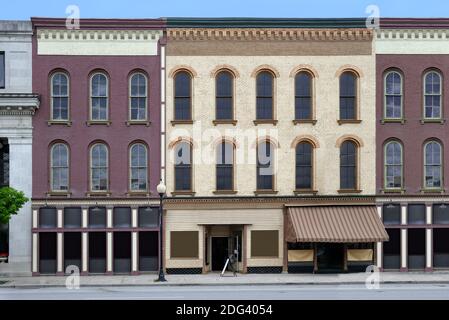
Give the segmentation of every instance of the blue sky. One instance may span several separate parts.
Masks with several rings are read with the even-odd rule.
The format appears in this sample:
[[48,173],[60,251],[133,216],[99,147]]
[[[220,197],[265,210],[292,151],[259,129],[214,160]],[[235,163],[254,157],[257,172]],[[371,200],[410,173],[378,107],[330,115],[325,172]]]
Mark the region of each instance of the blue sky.
[[0,11],[0,19],[27,19],[31,16],[42,17],[66,17],[65,10],[68,5],[75,4],[80,8],[81,18],[145,18],[186,16],[187,17],[323,17],[366,17],[365,8],[371,4],[379,5],[381,17],[449,17],[449,0],[443,0],[347,0],[225,0],[221,1],[213,0],[68,0],[1,0]]

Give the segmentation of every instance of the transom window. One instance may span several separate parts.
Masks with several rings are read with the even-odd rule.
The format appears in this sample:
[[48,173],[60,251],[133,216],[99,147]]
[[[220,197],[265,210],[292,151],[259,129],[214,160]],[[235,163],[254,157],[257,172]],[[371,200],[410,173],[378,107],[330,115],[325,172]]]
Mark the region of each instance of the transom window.
[[216,186],[217,190],[233,190],[234,188],[233,180],[234,162],[234,148],[232,143],[226,142],[224,141],[217,146],[217,153],[216,176]]
[[143,120],[147,120],[147,79],[145,75],[141,73],[136,73],[131,76],[130,81],[130,120],[136,121]]
[[233,120],[233,86],[234,78],[232,74],[228,71],[222,71],[217,74],[216,79],[216,120]]
[[103,144],[99,143],[92,146],[91,149],[91,159],[90,163],[91,167],[90,171],[91,191],[104,191],[108,190],[108,148]]
[[425,188],[442,188],[442,147],[437,141],[431,141],[426,143],[424,147],[424,161],[425,183]]
[[98,121],[107,121],[108,119],[108,79],[106,75],[102,73],[97,73],[91,76],[91,120]]
[[268,71],[262,71],[257,75],[256,84],[256,118],[259,120],[273,120],[273,93],[274,89],[273,85],[274,81],[274,78],[272,73]]
[[348,140],[343,142],[340,148],[340,189],[345,190],[355,190],[357,187],[357,146],[355,142]]
[[64,73],[58,72],[53,74],[51,78],[51,114],[52,120],[60,121],[68,120],[69,98],[69,83],[68,76]]
[[385,88],[384,86],[385,94],[385,112],[384,117],[387,119],[402,119],[402,95],[403,93],[402,76],[399,72],[395,71],[391,71],[386,74],[385,79]]
[[52,146],[51,151],[51,191],[67,191],[69,187],[69,154],[67,145],[61,143],[57,143]]
[[402,188],[402,179],[403,165],[402,150],[402,146],[399,142],[395,141],[389,141],[385,146],[385,158],[384,162],[385,166],[385,188]]
[[174,86],[175,84],[174,93],[175,97],[174,98],[175,113],[174,116],[175,120],[192,120],[191,103],[191,75],[185,71],[177,72],[174,79]]
[[259,143],[257,147],[257,190],[274,190],[274,159],[273,148],[272,144],[268,141],[264,141]]
[[138,143],[131,146],[130,151],[130,191],[146,191],[147,189],[148,172],[147,157],[147,149],[145,145],[140,143]]
[[191,144],[187,142],[181,142],[176,145],[175,150],[175,191],[192,191],[192,159]]
[[313,79],[310,73],[304,71],[298,73],[295,78],[295,120],[312,120],[312,96],[313,92],[312,83]]
[[441,75],[435,71],[431,71],[426,73],[424,77],[424,117],[428,119],[437,119],[441,118],[441,91],[442,84]]
[[355,120],[357,116],[356,114],[357,102],[357,77],[352,71],[347,71],[342,73],[340,77],[340,120]]
[[312,168],[312,159],[313,147],[311,143],[305,141],[297,144],[296,149],[296,190],[303,189],[312,189],[312,184],[313,180],[312,175],[313,175]]

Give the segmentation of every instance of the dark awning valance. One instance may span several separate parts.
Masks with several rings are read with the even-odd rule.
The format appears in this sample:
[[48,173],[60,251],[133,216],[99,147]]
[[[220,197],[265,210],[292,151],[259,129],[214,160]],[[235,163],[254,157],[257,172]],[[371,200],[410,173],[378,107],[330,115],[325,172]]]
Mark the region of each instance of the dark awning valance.
[[379,242],[388,240],[388,235],[379,217],[375,206],[367,205],[363,206],[324,206],[292,207],[288,208],[286,235],[286,241],[291,242],[323,242],[346,243]]

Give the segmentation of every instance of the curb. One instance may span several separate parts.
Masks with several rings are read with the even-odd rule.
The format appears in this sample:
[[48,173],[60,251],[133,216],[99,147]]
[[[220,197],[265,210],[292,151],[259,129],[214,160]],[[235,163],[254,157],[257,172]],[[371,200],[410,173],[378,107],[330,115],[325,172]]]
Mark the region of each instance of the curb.
[[[81,284],[80,287],[134,287],[174,287],[197,286],[265,286],[286,285],[290,286],[295,285],[299,286],[306,285],[304,286],[314,285],[323,286],[360,285],[365,284],[364,280],[355,282],[339,282],[337,283],[327,282],[271,282],[251,283],[247,282],[243,283],[165,283],[167,284],[151,283],[125,284],[124,283],[112,284]],[[7,283],[0,286],[0,288],[16,288],[14,289],[23,288],[29,289],[48,288],[65,288],[66,284],[20,284],[18,285],[13,283],[9,284]],[[439,281],[420,281],[410,280],[402,281],[388,280],[380,282],[380,285],[385,284],[449,284],[449,280]]]

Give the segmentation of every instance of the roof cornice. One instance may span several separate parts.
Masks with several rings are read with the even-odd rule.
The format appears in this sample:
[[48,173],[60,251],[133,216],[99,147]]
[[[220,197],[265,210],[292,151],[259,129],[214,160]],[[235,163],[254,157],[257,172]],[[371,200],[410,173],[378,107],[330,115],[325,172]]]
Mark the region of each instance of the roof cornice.
[[373,37],[373,30],[364,28],[344,29],[312,29],[290,28],[274,28],[270,29],[250,28],[231,28],[227,29],[219,28],[172,28],[167,30],[167,36],[169,40],[242,40],[246,41],[251,40],[309,40],[318,41],[322,40],[327,41],[371,41]]
[[380,18],[380,27],[388,29],[449,29],[449,18]]
[[197,18],[193,17],[189,18],[175,17],[166,18],[168,28],[366,28],[366,18],[291,18],[246,18],[242,17],[228,18]]
[[[94,30],[109,29],[165,29],[165,19],[80,19],[80,29],[96,29]],[[66,27],[66,18],[48,18],[32,17],[31,20],[34,29],[35,28],[58,29]]]

